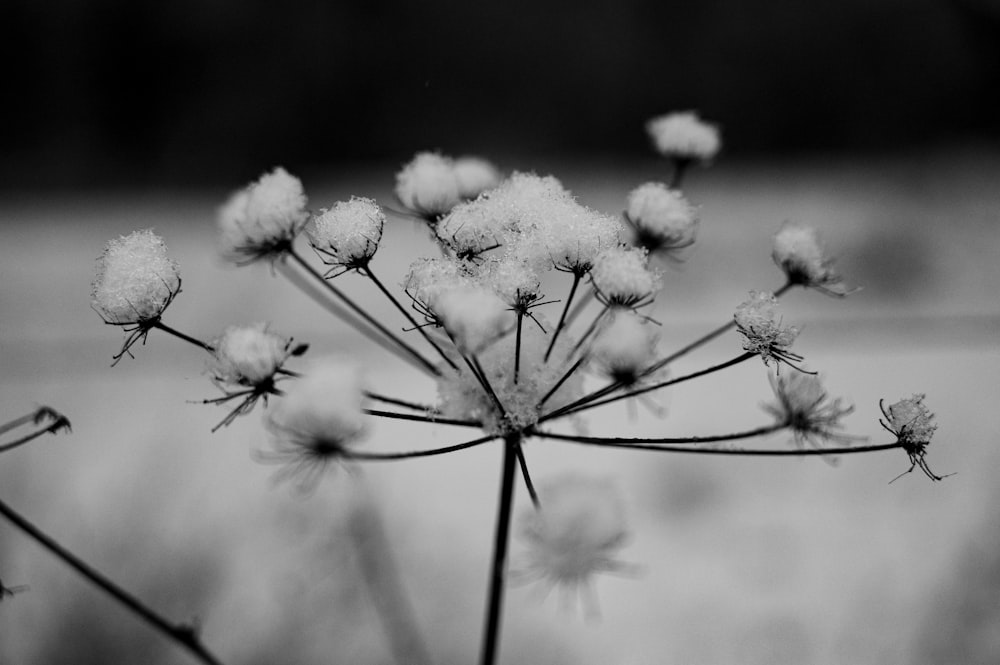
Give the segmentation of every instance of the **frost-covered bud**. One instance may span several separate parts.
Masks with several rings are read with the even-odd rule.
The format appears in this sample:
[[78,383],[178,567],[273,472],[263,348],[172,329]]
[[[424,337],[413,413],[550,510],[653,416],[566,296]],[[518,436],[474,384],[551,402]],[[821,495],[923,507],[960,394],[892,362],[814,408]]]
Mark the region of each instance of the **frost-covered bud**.
[[765,365],[769,365],[772,361],[786,363],[795,368],[794,362],[802,361],[802,357],[788,350],[800,331],[797,327],[783,325],[778,314],[778,302],[772,293],[766,292],[751,291],[749,299],[740,304],[735,311],[734,317],[737,329],[743,336],[743,347],[746,351],[760,355]]
[[482,265],[479,273],[481,282],[489,287],[511,308],[526,313],[529,306],[540,298],[540,282],[539,277],[530,265],[521,260],[515,255],[509,255],[500,259],[488,261]]
[[541,509],[529,508],[519,516],[518,534],[528,547],[514,573],[514,580],[534,581],[539,580],[546,584],[560,586],[568,595],[580,591],[585,612],[591,615],[597,614],[596,600],[592,594],[591,578],[595,573],[628,571],[631,567],[615,558],[628,539],[624,508],[618,492],[610,480],[576,475],[565,475],[539,485],[538,493]]
[[664,184],[651,182],[642,185],[632,191],[627,198],[627,219],[635,229],[635,244],[646,249],[652,254],[659,252],[670,254],[693,244],[697,226],[697,220],[695,210],[680,192],[670,189]]
[[434,311],[447,333],[451,336],[460,352],[464,354],[475,355],[511,330],[514,324],[512,314],[505,303],[497,296],[487,289],[478,287],[466,287],[452,289],[439,294],[435,300]]
[[634,384],[642,372],[653,364],[657,335],[651,330],[652,326],[648,324],[640,317],[630,312],[616,312],[610,324],[601,332],[590,351],[591,356],[611,379],[626,386]]
[[396,175],[395,194],[403,206],[424,218],[432,220],[450,211],[462,199],[452,160],[438,153],[428,152],[420,152]]
[[649,268],[646,250],[638,248],[614,247],[602,251],[598,256],[590,272],[594,287],[599,299],[608,306],[633,308],[645,304],[659,287],[659,276]]
[[911,466],[907,473],[918,467],[932,480],[941,480],[949,474],[940,477],[930,470],[925,458],[927,448],[937,428],[937,424],[933,422],[934,415],[923,402],[926,396],[922,394],[915,394],[908,398],[904,398],[886,408],[884,402],[880,402],[880,408],[886,420],[879,420],[885,429],[897,437],[897,441],[907,453],[911,462]]
[[670,158],[693,161],[709,161],[718,153],[721,143],[717,126],[702,121],[694,112],[676,112],[656,117],[648,121],[646,127],[657,151]]
[[355,269],[366,266],[377,250],[381,239],[385,218],[385,214],[373,199],[359,197],[353,197],[348,201],[337,202],[332,209],[324,210],[312,220],[308,232],[311,244],[327,265],[342,267],[346,269]]
[[364,383],[359,367],[352,361],[337,357],[329,357],[315,362],[303,376],[283,384],[284,396],[273,402],[266,415],[266,424],[272,436],[274,453],[260,455],[264,461],[283,463],[287,465],[278,475],[278,479],[296,476],[296,483],[301,490],[307,491],[313,488],[324,470],[331,461],[343,455],[366,434],[367,427],[362,407],[364,396]]
[[256,386],[272,382],[275,374],[292,353],[293,349],[291,339],[276,334],[268,330],[268,324],[262,322],[254,324],[227,327],[222,335],[212,341],[210,345],[213,349],[212,358],[209,364],[209,371],[213,379],[219,383],[242,386]]
[[98,260],[97,274],[92,286],[92,305],[108,323],[124,326],[157,320],[180,290],[181,280],[176,262],[169,258],[163,239],[151,230],[141,230],[108,242],[102,255]]
[[800,447],[810,445],[815,448],[822,448],[825,442],[830,441],[845,445],[862,438],[848,435],[838,432],[843,426],[840,422],[841,418],[853,412],[854,406],[843,405],[841,398],[831,399],[818,376],[799,372],[783,375],[773,375],[770,380],[777,402],[762,405],[763,409],[775,417],[779,423],[785,424],[792,430],[795,443]]
[[497,217],[491,213],[489,201],[482,199],[458,204],[446,215],[439,220],[435,226],[434,231],[439,241],[448,247],[457,258],[464,260],[475,259],[487,251],[496,249],[502,245],[499,236],[503,235]]
[[474,199],[483,192],[494,188],[501,182],[501,172],[489,161],[476,157],[460,157],[455,160],[453,166],[454,176],[457,181],[459,196],[464,199]]
[[274,260],[282,257],[308,220],[307,201],[301,181],[279,166],[244,189],[233,194],[219,212],[220,248],[223,256],[239,265],[243,265],[265,258]]
[[772,255],[773,261],[786,273],[789,283],[814,288],[829,295],[844,296],[851,292],[845,287],[842,277],[833,270],[833,261],[825,255],[815,229],[798,223],[785,222],[774,237]]
[[574,201],[571,206],[567,205],[558,215],[551,217],[542,232],[543,247],[554,268],[581,276],[591,270],[602,252],[619,246],[622,234],[622,227],[614,217],[585,208]]
[[453,289],[473,286],[473,281],[462,265],[457,261],[446,258],[423,258],[415,261],[411,266],[402,287],[428,321],[440,324],[434,311],[438,296]]

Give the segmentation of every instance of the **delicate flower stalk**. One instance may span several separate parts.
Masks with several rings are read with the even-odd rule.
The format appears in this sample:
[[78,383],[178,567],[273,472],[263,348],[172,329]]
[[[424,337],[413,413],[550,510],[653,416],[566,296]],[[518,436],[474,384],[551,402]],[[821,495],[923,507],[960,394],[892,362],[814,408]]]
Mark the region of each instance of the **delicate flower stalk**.
[[7,443],[0,443],[0,453],[6,452],[22,446],[47,433],[71,432],[71,424],[67,417],[48,406],[41,406],[32,413],[12,420],[0,425],[0,436],[28,424],[42,427],[37,430]]
[[385,221],[385,215],[373,199],[353,197],[348,201],[336,203],[332,209],[321,211],[311,222],[307,230],[311,245],[325,265],[330,266],[330,271],[323,277],[330,278],[351,270],[364,271],[379,247]]

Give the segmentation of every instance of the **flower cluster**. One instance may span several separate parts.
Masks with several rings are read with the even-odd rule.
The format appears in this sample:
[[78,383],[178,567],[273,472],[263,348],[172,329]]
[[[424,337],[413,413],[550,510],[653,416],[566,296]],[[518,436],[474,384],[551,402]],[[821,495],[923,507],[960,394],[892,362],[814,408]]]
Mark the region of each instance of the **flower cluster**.
[[764,410],[773,415],[779,423],[784,424],[792,430],[795,443],[801,448],[808,446],[821,449],[826,441],[832,441],[846,446],[859,438],[839,432],[843,426],[840,420],[854,411],[854,406],[843,405],[841,398],[831,399],[818,376],[800,372],[782,375],[772,375],[770,379],[776,402],[763,405]]
[[484,191],[494,187],[500,182],[500,173],[491,163],[478,158],[468,157],[455,160],[434,152],[420,152],[396,174],[395,195],[405,208],[432,223],[448,212],[462,200],[474,198]]
[[734,318],[737,329],[743,336],[743,347],[747,352],[760,355],[765,365],[775,362],[783,362],[796,369],[800,369],[795,363],[802,361],[802,357],[790,351],[790,347],[799,333],[799,328],[783,325],[777,313],[778,301],[771,292],[750,291],[749,298],[737,307]]
[[720,149],[721,143],[717,127],[703,121],[693,112],[674,112],[651,119],[647,124],[647,130],[658,152],[669,158],[681,160],[706,162],[714,158]]
[[362,269],[368,265],[379,246],[385,221],[385,215],[373,199],[353,196],[350,200],[336,203],[332,209],[322,211],[312,219],[307,231],[311,245],[326,265],[332,266],[332,272]]
[[301,181],[279,166],[245,188],[234,193],[218,213],[218,223],[220,234],[220,251],[225,258],[239,265],[244,265],[263,259],[276,260],[282,258],[308,221],[307,201]]
[[844,284],[842,277],[832,269],[832,260],[827,257],[820,244],[817,232],[813,228],[797,223],[785,222],[774,237],[772,256],[774,261],[785,273],[790,284],[814,288],[828,295],[841,297],[851,292]]
[[180,290],[181,280],[176,262],[169,258],[163,239],[151,230],[141,230],[108,242],[104,251],[98,262],[97,276],[92,285],[92,304],[107,322],[116,325],[130,325],[158,319]]
[[939,481],[951,473],[940,477],[930,469],[925,459],[926,449],[938,427],[934,421],[934,415],[924,403],[925,394],[915,394],[908,398],[904,398],[886,408],[883,401],[879,405],[885,420],[880,420],[881,426],[894,435],[900,445],[907,453],[911,462],[911,466],[907,473],[918,467],[932,480]]
[[625,219],[635,230],[634,244],[645,249],[652,255],[661,255],[669,257],[676,257],[679,251],[694,243],[697,226],[697,219],[695,210],[679,191],[672,190],[662,183],[649,182],[635,189],[628,195]]

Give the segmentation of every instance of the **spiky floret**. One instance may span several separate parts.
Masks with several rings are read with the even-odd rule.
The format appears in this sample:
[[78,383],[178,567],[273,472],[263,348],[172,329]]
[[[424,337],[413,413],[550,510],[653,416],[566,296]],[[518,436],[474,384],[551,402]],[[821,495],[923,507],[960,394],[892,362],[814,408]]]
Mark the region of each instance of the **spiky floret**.
[[907,453],[911,462],[911,467],[894,480],[918,467],[930,480],[939,481],[951,474],[939,476],[930,469],[925,459],[926,449],[938,427],[934,421],[934,415],[924,403],[925,394],[915,394],[908,398],[902,399],[888,407],[880,399],[880,409],[884,417],[880,422],[883,428],[895,436],[898,442]]
[[331,272],[360,269],[367,266],[377,250],[381,239],[386,216],[374,200],[367,198],[353,196],[350,200],[338,202],[331,209],[321,211],[311,222],[307,230],[311,245],[326,265],[332,266]]
[[734,314],[734,318],[737,329],[743,337],[743,348],[750,353],[759,354],[765,365],[783,362],[800,371],[804,371],[796,364],[802,361],[803,357],[790,351],[790,347],[799,333],[799,329],[793,326],[784,326],[778,315],[778,301],[771,292],[750,291],[750,297],[738,306]]
[[260,260],[278,260],[283,258],[308,221],[307,201],[301,181],[279,166],[269,173],[265,174],[242,190],[235,192],[219,211],[220,249],[223,257],[239,265],[244,265]]
[[786,222],[774,236],[772,254],[773,260],[785,273],[789,283],[816,289],[828,295],[842,297],[858,289],[847,289],[842,277],[833,268],[833,260],[826,256],[815,229],[798,223]]
[[787,425],[792,431],[795,443],[801,448],[808,446],[821,449],[828,440],[845,446],[864,438],[838,432],[843,426],[840,419],[854,411],[853,405],[844,405],[841,398],[831,399],[818,376],[799,372],[789,374],[769,376],[776,402],[761,405],[764,410],[774,416],[779,423]]

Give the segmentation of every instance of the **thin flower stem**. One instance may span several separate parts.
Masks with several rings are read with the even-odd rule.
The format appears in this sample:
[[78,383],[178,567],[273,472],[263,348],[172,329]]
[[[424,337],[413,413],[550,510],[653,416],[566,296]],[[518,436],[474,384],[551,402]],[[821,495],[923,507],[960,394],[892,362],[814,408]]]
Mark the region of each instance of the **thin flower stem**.
[[581,279],[581,275],[575,271],[573,274],[573,281],[566,301],[556,328],[554,331],[545,355],[543,360],[547,363],[554,348],[556,342],[566,322],[570,307]]
[[682,437],[635,437],[631,438],[617,437],[600,437],[569,435],[531,430],[529,434],[537,437],[594,445],[602,445],[612,447],[630,447],[640,444],[650,445],[657,444],[661,445],[666,444],[674,445],[697,444],[736,440],[762,436],[783,430],[789,427],[788,423],[780,422],[740,432],[717,435]]
[[513,381],[516,385],[518,383],[520,368],[521,343],[522,331],[523,313],[518,310],[517,315],[514,360],[514,372]]
[[539,409],[555,394],[565,381],[569,379],[575,372],[586,360],[588,356],[581,356],[564,374],[543,397],[539,402],[536,408]]
[[521,472],[527,491],[536,510],[540,509],[541,505],[534,485],[530,475],[523,449],[523,446],[520,442],[517,447],[517,457]]
[[596,299],[597,295],[596,290],[592,289],[588,297],[585,297],[579,301],[569,314],[566,320],[565,327],[567,327],[573,323],[586,308],[592,300]]
[[325,289],[341,301],[355,314],[377,330],[385,337],[418,362],[425,371],[434,376],[440,376],[442,371],[421,354],[397,336],[369,314],[332,283],[324,278],[322,274],[317,271],[299,254],[293,249],[289,249],[287,253],[303,270],[323,285]]
[[161,320],[157,320],[151,324],[151,327],[161,330],[191,344],[211,353],[215,350],[211,345],[186,334],[166,325]]
[[[789,457],[816,456],[827,456],[874,452],[904,447],[898,441],[894,443],[856,447],[785,449],[711,448],[679,445],[675,446],[651,444],[597,443],[581,441],[572,441],[586,445],[593,445],[602,447],[667,452],[717,455]],[[568,441],[571,439],[560,439]]]
[[470,441],[445,447],[422,450],[402,452],[379,453],[352,451],[344,451],[343,456],[348,459],[364,461],[388,461],[424,457],[440,455],[475,447],[499,438],[499,435],[487,435]]
[[365,396],[373,400],[402,407],[424,412],[428,414],[433,414],[438,413],[437,409],[433,407],[383,395],[368,391]]
[[495,665],[498,651],[506,573],[506,562],[510,532],[510,525],[514,492],[514,478],[517,467],[517,450],[520,445],[521,437],[520,432],[505,437],[504,456],[497,516],[485,628],[480,665]]
[[672,161],[674,167],[669,188],[675,190],[680,188],[685,174],[691,162],[691,158],[674,157]]
[[477,358],[473,355],[471,361],[466,357],[465,360],[470,369],[480,384],[492,400],[502,417],[506,415],[506,411],[485,374],[483,369]]
[[51,419],[52,422],[38,430],[13,441],[0,445],[0,453],[15,449],[47,433],[55,433],[60,429],[70,430],[71,424],[67,418],[50,407],[42,406],[31,413],[0,425],[0,435],[29,423],[39,424],[46,418]]
[[446,354],[426,331],[424,326],[418,324],[410,313],[391,293],[375,275],[371,269],[369,264],[361,268],[363,274],[370,278],[381,291],[395,306],[404,316],[409,322],[453,369],[458,370],[458,367],[452,358]]
[[475,421],[444,418],[440,418],[428,415],[400,413],[384,411],[372,409],[364,409],[364,413],[370,415],[392,419],[397,419],[424,422],[433,424],[450,425],[473,427],[481,427],[481,423]]
[[600,322],[608,312],[610,308],[605,305],[584,333],[579,339],[567,357],[567,359],[578,351],[586,341],[589,336],[593,334]]
[[57,542],[0,500],[0,513],[14,525],[117,601],[154,628],[186,649],[200,661],[209,665],[221,665],[220,661],[203,646],[194,627],[183,624],[173,624],[152,610],[137,598],[114,583]]
[[63,426],[61,423],[54,423],[6,444],[0,445],[0,454],[9,451],[26,444],[35,439],[47,433],[54,433],[56,429]]

